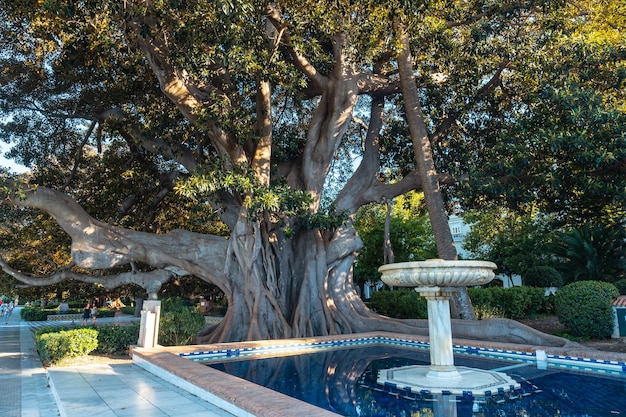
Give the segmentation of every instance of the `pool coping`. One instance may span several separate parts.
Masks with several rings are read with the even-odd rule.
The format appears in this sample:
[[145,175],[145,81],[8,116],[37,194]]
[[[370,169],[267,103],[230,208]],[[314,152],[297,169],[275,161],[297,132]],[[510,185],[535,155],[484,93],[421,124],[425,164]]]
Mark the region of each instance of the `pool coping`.
[[[190,359],[203,353],[215,353],[227,356],[234,351],[259,352],[272,348],[282,350],[289,355],[294,349],[309,350],[311,345],[331,346],[340,342],[342,346],[361,344],[363,340],[377,340],[396,341],[400,344],[428,345],[428,337],[382,332],[306,338],[224,343],[218,344],[150,348],[132,347],[131,352],[133,363],[171,383],[237,416],[244,417],[300,417],[304,415],[311,417],[336,417],[340,415],[222,372]],[[554,366],[575,366],[593,368],[600,371],[615,372],[626,375],[626,354],[587,349],[580,346],[552,347],[453,339],[455,352],[480,353],[487,355],[514,356],[518,359],[524,357],[531,361],[545,361]]]

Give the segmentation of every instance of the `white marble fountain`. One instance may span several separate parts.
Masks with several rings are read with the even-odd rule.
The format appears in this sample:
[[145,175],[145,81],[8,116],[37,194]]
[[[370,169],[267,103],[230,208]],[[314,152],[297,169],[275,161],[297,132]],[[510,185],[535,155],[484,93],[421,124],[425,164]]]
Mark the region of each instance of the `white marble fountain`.
[[470,393],[475,396],[486,395],[490,392],[507,391],[521,387],[517,382],[504,373],[465,367],[455,367],[454,362],[449,301],[458,287],[482,285],[490,282],[494,277],[495,263],[481,261],[447,261],[437,259],[425,261],[398,263],[384,265],[379,268],[384,282],[388,285],[398,287],[412,287],[427,299],[430,347],[430,366],[411,365],[380,371],[377,382],[381,384],[389,383],[418,393],[427,391],[433,394],[449,393],[455,396]]

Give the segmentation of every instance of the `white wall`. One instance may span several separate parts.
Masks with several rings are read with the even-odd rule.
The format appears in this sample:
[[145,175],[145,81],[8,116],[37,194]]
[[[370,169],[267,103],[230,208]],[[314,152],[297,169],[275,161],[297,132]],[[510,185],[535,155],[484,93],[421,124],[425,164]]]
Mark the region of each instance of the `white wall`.
[[453,240],[457,250],[459,256],[464,259],[470,259],[469,253],[464,249],[463,245],[463,241],[466,235],[470,231],[470,227],[464,223],[463,219],[459,215],[453,214],[449,216],[448,222],[452,234]]

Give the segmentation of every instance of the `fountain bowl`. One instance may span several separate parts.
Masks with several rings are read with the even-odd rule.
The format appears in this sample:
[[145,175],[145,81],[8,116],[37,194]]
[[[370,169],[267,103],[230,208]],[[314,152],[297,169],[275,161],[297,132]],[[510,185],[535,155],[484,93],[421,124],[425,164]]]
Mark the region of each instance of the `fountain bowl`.
[[400,287],[461,287],[483,285],[492,281],[495,276],[494,270],[498,267],[494,263],[485,261],[457,260],[452,261],[437,259],[423,261],[394,263],[381,266],[378,270],[382,275],[381,280],[388,285]]

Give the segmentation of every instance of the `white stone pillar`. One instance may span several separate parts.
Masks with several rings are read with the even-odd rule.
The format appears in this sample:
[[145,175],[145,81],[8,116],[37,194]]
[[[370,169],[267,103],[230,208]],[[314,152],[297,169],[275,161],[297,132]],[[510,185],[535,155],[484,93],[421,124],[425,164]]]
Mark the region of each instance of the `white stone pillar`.
[[157,300],[144,300],[141,313],[140,330],[138,344],[138,346],[148,348],[156,347],[158,344],[158,337],[160,318],[160,314],[161,302]]
[[461,376],[454,366],[454,359],[452,343],[450,308],[449,300],[453,295],[456,290],[451,287],[419,287],[414,289],[427,299],[429,327],[430,353],[430,362],[431,362],[427,376],[431,377],[447,379],[454,379],[461,378]]

